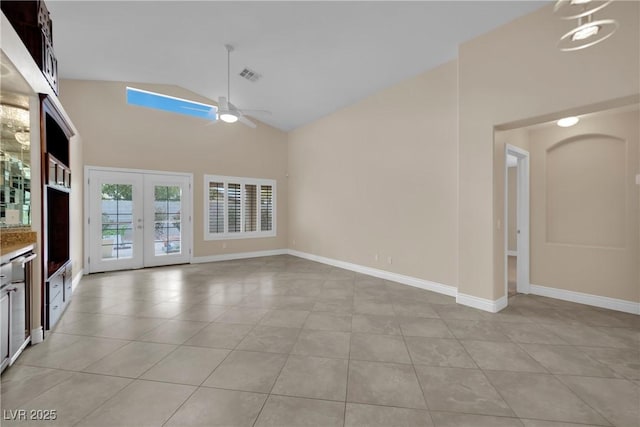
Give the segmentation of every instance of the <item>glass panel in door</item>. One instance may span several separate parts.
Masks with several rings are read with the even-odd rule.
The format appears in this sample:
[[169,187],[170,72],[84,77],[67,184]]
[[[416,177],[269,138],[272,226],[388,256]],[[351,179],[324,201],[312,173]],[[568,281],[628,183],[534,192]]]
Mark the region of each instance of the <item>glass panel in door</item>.
[[105,171],[89,171],[89,235],[90,247],[89,272],[96,272],[139,268],[143,267],[143,180],[141,174]]
[[145,186],[145,235],[144,266],[151,266],[175,264],[188,262],[190,256],[189,252],[190,246],[190,219],[188,214],[190,205],[189,196],[189,178],[184,176],[145,174],[144,178]]
[[182,220],[181,211],[182,190],[180,186],[158,185],[154,185],[154,252],[156,256],[161,256],[171,254],[180,254],[182,250],[181,245],[182,240],[181,231]]
[[133,202],[132,198],[133,188],[133,184],[111,184],[103,183],[101,186],[101,217],[102,243],[101,260],[131,258],[133,253],[134,246],[133,237]]

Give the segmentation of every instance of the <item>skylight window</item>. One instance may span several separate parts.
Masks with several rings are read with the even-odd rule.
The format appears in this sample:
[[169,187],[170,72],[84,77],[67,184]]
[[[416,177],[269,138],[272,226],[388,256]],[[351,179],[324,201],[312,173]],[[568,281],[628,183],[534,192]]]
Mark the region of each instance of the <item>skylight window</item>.
[[212,121],[217,120],[217,107],[212,105],[192,101],[184,99],[147,91],[130,87],[126,87],[127,104],[176,113],[206,119]]

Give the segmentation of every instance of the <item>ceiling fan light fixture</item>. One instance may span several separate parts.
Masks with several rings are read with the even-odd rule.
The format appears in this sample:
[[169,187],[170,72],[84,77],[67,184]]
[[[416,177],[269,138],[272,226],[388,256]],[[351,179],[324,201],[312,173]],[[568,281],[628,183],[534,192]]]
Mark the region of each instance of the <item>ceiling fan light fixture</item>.
[[591,25],[585,27],[574,33],[571,37],[572,41],[579,41],[587,39],[595,35],[597,35],[601,28],[597,25]]
[[570,0],[570,4],[573,5],[582,5],[590,2],[593,0]]
[[557,1],[554,7],[554,14],[561,19],[569,20],[589,16],[601,10],[610,4],[614,0],[601,0],[597,1],[587,0],[557,0]]
[[231,112],[223,112],[219,114],[219,119],[227,123],[234,123],[238,120],[238,116]]

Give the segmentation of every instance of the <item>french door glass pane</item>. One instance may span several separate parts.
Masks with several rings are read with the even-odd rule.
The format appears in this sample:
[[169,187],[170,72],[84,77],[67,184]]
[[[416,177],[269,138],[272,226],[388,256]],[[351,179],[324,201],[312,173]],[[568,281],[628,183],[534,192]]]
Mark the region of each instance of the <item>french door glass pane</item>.
[[133,253],[133,209],[132,194],[133,186],[129,184],[102,184],[101,191],[102,194],[101,201],[102,250],[101,255],[102,260],[131,258]]
[[182,191],[180,186],[154,186],[154,248],[155,255],[177,254],[181,253],[181,227],[182,223],[181,208]]

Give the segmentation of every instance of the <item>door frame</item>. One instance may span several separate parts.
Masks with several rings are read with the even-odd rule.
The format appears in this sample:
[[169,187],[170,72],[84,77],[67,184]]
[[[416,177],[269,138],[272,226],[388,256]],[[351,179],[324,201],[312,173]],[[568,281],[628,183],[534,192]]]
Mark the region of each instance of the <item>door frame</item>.
[[505,295],[508,301],[508,231],[509,227],[508,220],[508,208],[509,204],[508,193],[508,168],[507,156],[511,155],[517,158],[516,222],[517,236],[517,264],[516,283],[517,293],[530,294],[530,153],[524,149],[505,143],[504,166],[504,279]]
[[84,264],[83,275],[89,274],[90,243],[89,215],[90,209],[90,187],[89,179],[90,171],[117,172],[161,175],[178,176],[187,177],[189,184],[189,200],[188,205],[190,210],[189,217],[190,226],[184,231],[188,234],[190,242],[188,248],[189,252],[188,263],[193,263],[193,239],[194,235],[193,228],[193,206],[194,202],[193,193],[193,173],[140,169],[135,169],[84,165],[83,185],[84,201],[83,206],[84,210],[83,219],[83,243],[84,249],[83,258]]

